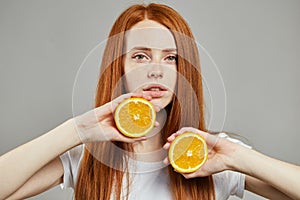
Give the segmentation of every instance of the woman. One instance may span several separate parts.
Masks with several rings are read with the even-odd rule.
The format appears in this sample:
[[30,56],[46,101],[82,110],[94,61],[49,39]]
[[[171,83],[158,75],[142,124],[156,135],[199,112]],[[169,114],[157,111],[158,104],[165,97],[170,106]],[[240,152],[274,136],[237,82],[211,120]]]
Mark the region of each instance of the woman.
[[[159,83],[161,87],[169,88],[162,97],[152,99],[153,104],[163,108],[169,105],[167,109],[168,117],[162,133],[155,135],[160,137],[152,137],[151,141],[147,141],[148,145],[152,147],[151,152],[160,148],[166,140],[167,134],[172,133],[180,128],[180,126],[191,126],[196,127],[202,130],[206,130],[203,115],[202,79],[199,71],[200,63],[196,45],[188,38],[192,38],[192,33],[183,18],[176,12],[172,9],[166,6],[154,4],[148,6],[138,5],[130,7],[121,14],[114,24],[110,33],[110,38],[104,54],[105,59],[101,66],[102,72],[98,84],[98,89],[96,97],[96,107],[100,106],[110,101],[112,95],[117,96],[125,92],[135,92],[139,93],[144,92],[142,85],[147,87],[147,83]],[[115,169],[120,167],[123,163],[124,156],[119,154],[110,143],[98,143],[90,146],[88,151],[86,149],[82,161],[75,192],[75,198],[92,199],[96,197],[100,199],[108,199],[114,187],[117,198],[120,198],[123,177],[127,178],[123,172]],[[211,176],[191,180],[187,180],[179,174],[175,173],[170,167],[170,184],[172,192],[177,199],[182,199],[192,195],[191,199],[212,199],[214,196],[214,188],[213,181]],[[176,74],[176,68],[178,72],[178,76],[184,76],[191,86],[192,91],[186,91],[186,85],[181,78],[177,84],[176,99],[171,93],[175,90]],[[91,155],[90,151],[97,151],[93,149],[99,149],[99,152],[111,152],[110,156],[111,160],[106,160],[108,156],[104,155],[105,157]],[[149,66],[152,71],[142,70],[141,72],[136,68],[140,68],[146,64],[151,64],[155,65],[156,63],[164,65],[164,69],[160,69],[156,66]],[[123,143],[116,145],[128,151],[132,150],[132,145]],[[124,72],[125,88],[120,87],[115,89]],[[97,159],[104,160],[108,163],[114,162],[120,166],[108,167]],[[88,166],[94,166],[92,170],[87,171]],[[197,98],[192,97],[195,90]],[[96,193],[94,188],[99,188]],[[180,105],[186,105],[180,109]],[[114,94],[112,94],[112,87],[114,90]],[[136,145],[135,149],[140,148]],[[116,183],[112,182],[116,179]]]
[[[134,5],[123,12],[113,25],[103,58],[96,96],[95,109],[75,118],[69,120],[44,135],[9,152],[0,157],[1,175],[0,199],[20,199],[38,194],[60,183],[75,187],[75,199],[117,199],[124,198],[134,199],[154,197],[162,199],[227,199],[232,193],[242,197],[245,174],[228,171],[215,174],[209,173],[204,176],[195,172],[193,179],[189,179],[189,175],[183,175],[176,172],[168,165],[168,172],[164,169],[159,169],[156,177],[143,174],[132,176],[129,169],[132,158],[127,157],[128,152],[141,153],[146,153],[158,150],[167,142],[173,139],[172,133],[185,126],[192,126],[206,132],[204,120],[203,101],[199,58],[195,43],[190,38],[194,38],[187,24],[179,14],[169,7],[157,4],[145,5]],[[158,119],[162,114],[161,110],[165,109],[167,114],[166,123],[161,131],[151,137],[134,139],[123,136],[115,128],[112,115],[115,107],[120,101],[131,96],[137,96],[149,99],[158,109]],[[289,199],[285,194],[267,184],[254,184],[259,182],[254,178],[246,178],[246,186],[250,184],[249,190],[270,198]],[[149,161],[162,159],[159,157],[151,157]],[[111,96],[119,96],[115,100],[111,101]],[[144,183],[143,187],[138,188],[139,183]],[[143,181],[145,177],[149,178],[147,182]],[[144,161],[139,158],[137,162]]]

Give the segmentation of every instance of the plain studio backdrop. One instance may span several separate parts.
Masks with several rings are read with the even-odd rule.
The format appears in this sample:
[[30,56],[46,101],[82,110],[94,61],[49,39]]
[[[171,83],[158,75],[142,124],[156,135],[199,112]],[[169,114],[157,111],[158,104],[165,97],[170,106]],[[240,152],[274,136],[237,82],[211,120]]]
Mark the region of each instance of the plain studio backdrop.
[[[300,134],[298,126],[300,122],[300,93],[298,88],[300,84],[299,76],[300,72],[300,0],[257,0],[251,1],[229,0],[205,1],[193,0],[191,1],[156,1],[169,5],[178,11],[187,21],[191,27],[196,39],[207,51],[216,64],[224,83],[226,95],[226,99],[221,99],[225,106],[226,115],[223,130],[233,132],[245,137],[254,148],[270,156],[296,164],[300,164],[299,148]],[[0,153],[2,154],[45,133],[73,116],[72,103],[72,91],[77,72],[84,59],[93,48],[105,39],[116,17],[126,8],[135,3],[140,3],[144,1],[125,1],[121,0],[109,1],[50,0],[46,1],[32,0],[23,1],[19,0],[0,0],[0,88],[1,132]],[[72,190],[62,190],[58,186],[48,191],[31,199],[72,199]],[[265,199],[246,192],[244,199]]]

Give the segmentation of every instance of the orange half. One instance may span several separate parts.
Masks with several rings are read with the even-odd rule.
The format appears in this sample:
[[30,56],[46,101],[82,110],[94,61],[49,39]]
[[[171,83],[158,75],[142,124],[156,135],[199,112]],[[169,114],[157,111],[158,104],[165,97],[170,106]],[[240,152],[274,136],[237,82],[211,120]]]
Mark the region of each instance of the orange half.
[[207,159],[208,151],[206,143],[203,137],[196,133],[190,132],[185,132],[174,139],[170,146],[169,153],[169,159],[171,164],[175,170],[181,173],[190,173],[199,170],[203,164],[204,164]]
[[130,98],[121,102],[117,107],[115,111],[115,115],[114,116],[116,125],[120,132],[129,137],[140,137],[145,135],[150,132],[153,128],[156,120],[156,112],[152,103],[147,100],[143,98]]

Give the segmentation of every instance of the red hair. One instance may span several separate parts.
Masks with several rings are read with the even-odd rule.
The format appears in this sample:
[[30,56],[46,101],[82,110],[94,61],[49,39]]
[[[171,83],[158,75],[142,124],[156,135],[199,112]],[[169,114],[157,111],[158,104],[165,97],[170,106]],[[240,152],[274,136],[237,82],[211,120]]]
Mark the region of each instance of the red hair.
[[[174,10],[166,5],[156,4],[153,3],[148,5],[134,5],[125,10],[117,19],[111,30],[104,53],[101,65],[101,70],[95,100],[95,108],[111,101],[113,88],[117,95],[121,95],[124,91],[118,82],[123,74],[123,51],[125,32],[140,21],[147,19],[155,21],[167,27],[173,34],[177,46],[178,52],[177,67],[178,73],[182,75],[191,86],[193,91],[186,90],[183,82],[178,78],[176,96],[168,106],[168,118],[165,126],[162,132],[162,144],[165,143],[168,136],[184,126],[189,126],[196,127],[201,130],[206,131],[204,117],[204,105],[202,85],[202,79],[200,71],[200,62],[196,44],[195,44],[191,30],[183,18]],[[112,192],[117,199],[120,199],[122,182],[126,176],[127,183],[129,183],[128,173],[118,169],[125,169],[124,162],[125,156],[116,150],[115,146],[128,151],[133,151],[132,145],[119,142],[95,142],[87,145],[90,150],[85,149],[78,175],[75,191],[75,199],[99,199],[109,200]],[[170,165],[168,165],[172,197],[177,200],[186,199],[215,199],[213,180],[212,176],[190,179],[186,179],[180,174],[175,172]],[[110,167],[98,160],[99,158],[106,163],[113,163],[115,167]],[[116,34],[119,37],[112,39]],[[93,155],[89,152],[93,150]],[[100,153],[105,151],[105,155]],[[187,37],[179,36],[182,34]],[[196,99],[192,97],[195,95]]]

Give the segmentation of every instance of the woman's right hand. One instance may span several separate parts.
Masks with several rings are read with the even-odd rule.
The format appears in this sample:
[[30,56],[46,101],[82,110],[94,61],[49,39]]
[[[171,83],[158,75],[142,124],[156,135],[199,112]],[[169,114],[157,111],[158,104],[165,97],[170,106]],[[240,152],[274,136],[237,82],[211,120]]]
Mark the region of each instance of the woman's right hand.
[[139,97],[144,98],[150,101],[151,97],[141,94],[137,94],[129,93],[120,96],[117,98],[103,105],[74,118],[74,120],[77,131],[82,143],[104,141],[119,141],[128,143],[132,143],[137,141],[141,141],[146,139],[146,137],[132,138],[127,137],[120,133],[115,125],[114,118],[114,112],[118,104],[124,100],[128,98],[135,97]]

